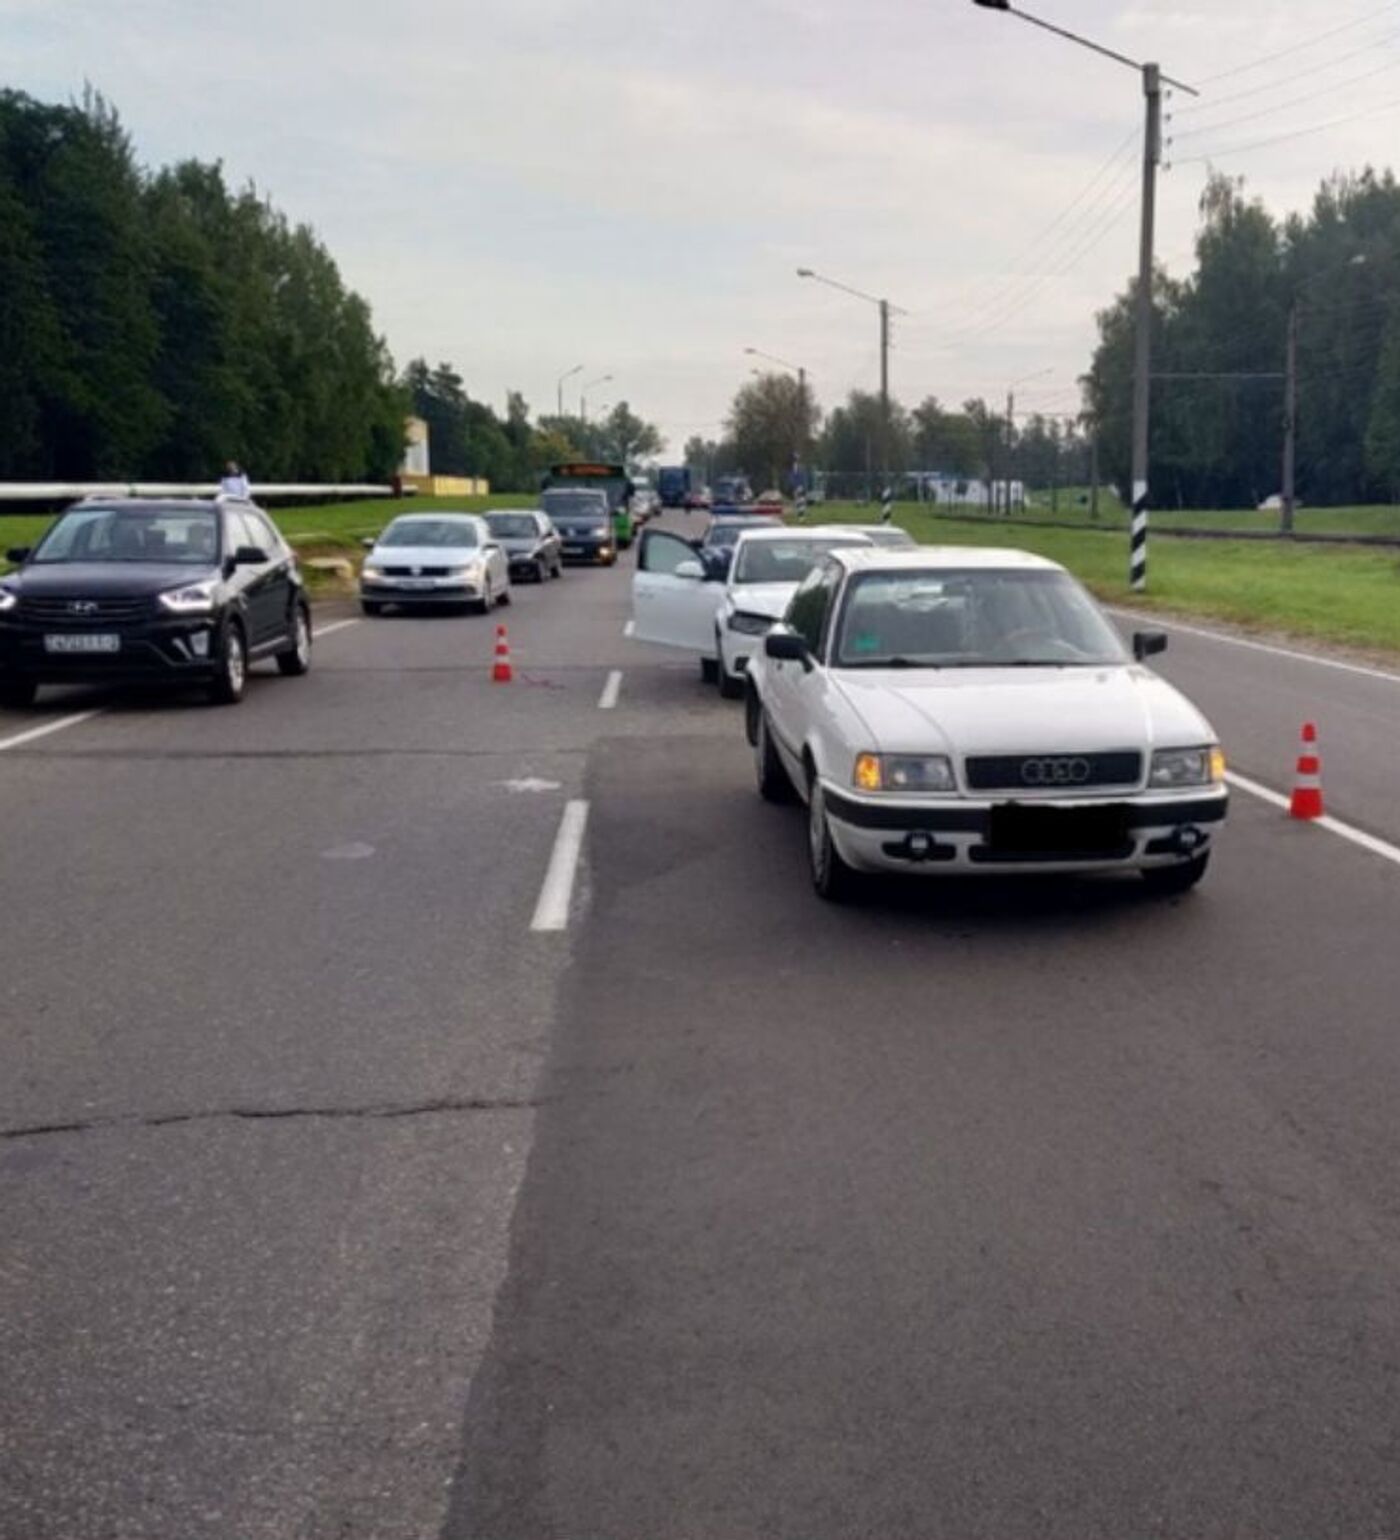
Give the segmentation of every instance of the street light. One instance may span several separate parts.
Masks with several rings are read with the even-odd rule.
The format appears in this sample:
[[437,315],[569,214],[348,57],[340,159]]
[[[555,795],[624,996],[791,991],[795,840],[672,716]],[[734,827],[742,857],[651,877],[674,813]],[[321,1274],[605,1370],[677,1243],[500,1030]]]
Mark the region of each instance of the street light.
[[890,417],[888,360],[890,331],[889,318],[892,313],[904,315],[910,313],[886,300],[805,267],[800,267],[796,270],[798,278],[811,279],[877,306],[880,319],[880,390],[881,412],[881,470],[885,481],[883,518],[888,521],[890,514],[889,465]]
[[1132,450],[1132,523],[1130,541],[1130,583],[1137,592],[1146,588],[1152,299],[1155,232],[1156,173],[1161,157],[1161,87],[1164,82],[1193,96],[1200,94],[1190,86],[1163,74],[1156,63],[1141,63],[1100,44],[1013,6],[1009,0],[972,0],[977,7],[1004,12],[1139,72],[1146,103],[1146,127],[1144,147],[1139,271],[1136,302]]
[[563,415],[563,397],[562,393],[563,385],[570,378],[583,370],[584,366],[580,364],[568,370],[557,379],[557,416],[562,419]]
[[584,423],[588,421],[587,400],[587,391],[597,384],[609,382],[614,378],[611,374],[606,374],[584,383],[581,387],[580,401],[581,405],[580,416]]

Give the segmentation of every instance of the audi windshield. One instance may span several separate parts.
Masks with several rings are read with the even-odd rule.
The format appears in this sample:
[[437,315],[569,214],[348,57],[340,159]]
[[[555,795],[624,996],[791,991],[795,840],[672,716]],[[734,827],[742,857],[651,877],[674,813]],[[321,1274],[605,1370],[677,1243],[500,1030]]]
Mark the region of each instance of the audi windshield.
[[855,576],[849,586],[838,634],[835,663],[845,668],[1075,667],[1126,663],[1129,659],[1114,629],[1080,585],[1066,573],[1047,570],[974,569],[966,570],[874,572]]
[[217,516],[212,509],[152,509],[85,506],[67,511],[49,528],[31,559],[35,564],[80,563],[151,563],[211,566],[218,559],[219,537]]

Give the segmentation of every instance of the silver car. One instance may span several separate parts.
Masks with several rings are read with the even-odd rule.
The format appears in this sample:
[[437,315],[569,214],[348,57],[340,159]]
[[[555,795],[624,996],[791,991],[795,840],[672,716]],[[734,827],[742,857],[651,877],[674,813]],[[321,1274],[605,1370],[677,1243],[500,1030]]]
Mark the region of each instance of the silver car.
[[548,578],[558,579],[563,576],[562,546],[558,533],[547,515],[540,509],[487,510],[484,516],[492,538],[505,551],[511,579],[541,582]]
[[507,557],[482,517],[468,513],[435,512],[400,515],[375,539],[363,542],[369,549],[362,568],[360,588],[361,608],[366,615],[379,615],[386,607],[411,608],[459,606],[484,614],[497,604],[509,604],[511,595]]

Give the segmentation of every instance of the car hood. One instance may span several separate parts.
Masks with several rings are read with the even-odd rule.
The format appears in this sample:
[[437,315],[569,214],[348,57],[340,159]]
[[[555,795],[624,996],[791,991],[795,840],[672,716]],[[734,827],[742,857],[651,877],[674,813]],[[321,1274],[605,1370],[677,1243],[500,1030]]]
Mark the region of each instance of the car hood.
[[373,564],[399,567],[406,566],[463,566],[483,556],[482,546],[453,547],[449,546],[428,546],[422,547],[400,546],[375,546],[366,559]]
[[1088,668],[996,668],[914,672],[904,670],[838,671],[833,678],[870,733],[874,749],[898,752],[943,752],[951,755],[1088,752],[1194,745],[1214,741],[1214,734],[1204,716],[1172,686],[1145,667],[1127,664]]
[[533,552],[540,543],[540,537],[532,536],[496,536],[495,541],[507,554],[528,554]]
[[791,582],[782,583],[746,584],[732,587],[727,596],[730,607],[734,610],[780,619],[785,613],[799,584]]
[[182,563],[110,562],[54,562],[28,565],[5,579],[6,586],[28,597],[143,597],[181,586],[218,579],[217,567]]

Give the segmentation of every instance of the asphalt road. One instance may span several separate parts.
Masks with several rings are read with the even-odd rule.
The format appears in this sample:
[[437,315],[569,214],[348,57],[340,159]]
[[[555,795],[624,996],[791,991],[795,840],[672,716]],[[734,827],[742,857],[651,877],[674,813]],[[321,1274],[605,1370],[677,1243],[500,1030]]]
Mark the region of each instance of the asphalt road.
[[[687,662],[625,640],[627,568],[518,592],[509,620],[518,680],[490,686],[491,626],[477,619],[376,620],[327,631],[307,680],[258,679],[238,710],[91,696],[0,718],[7,956],[0,978],[0,1528],[2,1540],[323,1540],[662,1540],[1179,1537],[1370,1540],[1400,1535],[1400,1217],[1393,1190],[1400,1149],[1400,867],[1240,793],[1208,881],[1186,900],[1151,902],[1130,882],[892,886],[855,911],[823,907],[806,888],[801,817],[757,800],[739,719]],[[1400,685],[1177,636],[1165,664],[1213,715],[1240,768],[1282,789],[1302,717],[1320,719],[1335,810],[1382,834],[1396,831],[1396,708]],[[588,802],[585,860],[563,933],[529,929],[566,801]],[[9,747],[14,736],[96,707],[100,714]]]

